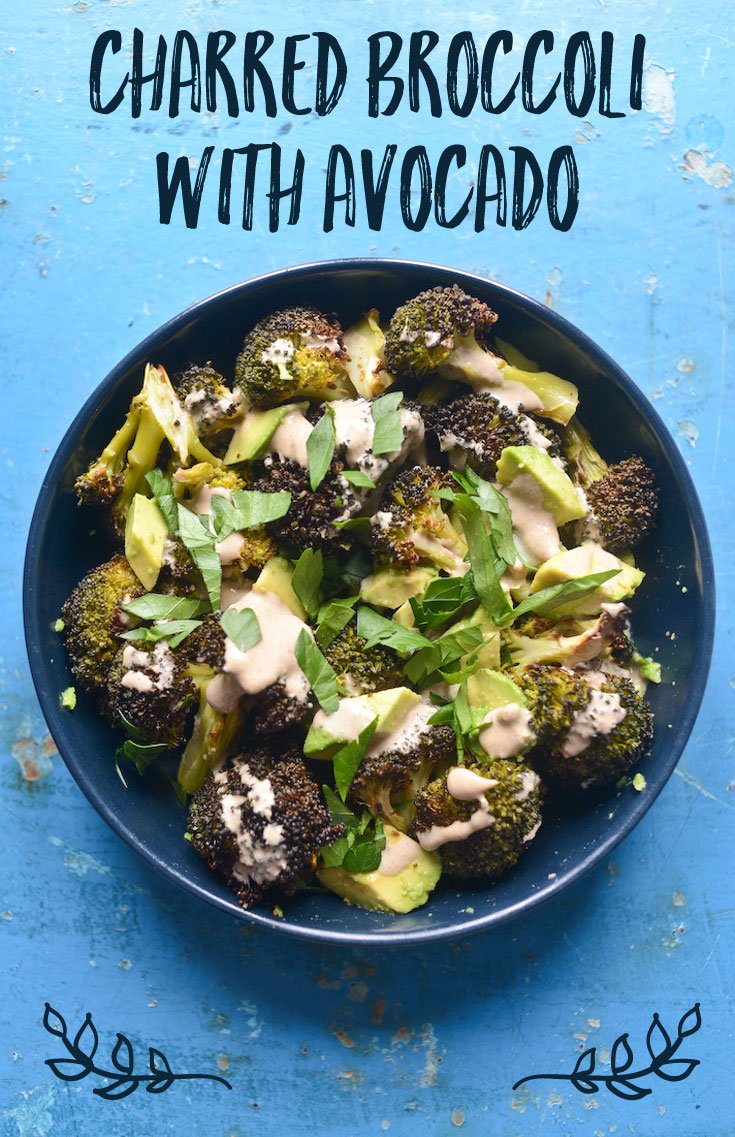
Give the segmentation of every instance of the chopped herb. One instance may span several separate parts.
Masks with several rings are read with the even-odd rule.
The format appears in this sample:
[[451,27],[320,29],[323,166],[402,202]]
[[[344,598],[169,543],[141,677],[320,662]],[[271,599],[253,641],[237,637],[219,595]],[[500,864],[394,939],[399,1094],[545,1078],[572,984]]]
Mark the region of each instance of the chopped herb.
[[124,610],[144,620],[182,620],[196,617],[204,613],[207,609],[207,603],[201,600],[171,595],[149,593],[129,601],[123,605]]
[[323,480],[330,467],[334,453],[336,441],[333,413],[328,407],[309,436],[307,442],[307,455],[311,489],[316,490]]
[[592,593],[603,583],[617,574],[620,570],[614,569],[592,574],[550,586],[530,595],[496,623],[501,626],[511,622],[527,612],[534,611],[543,616],[550,616],[562,605],[569,601],[579,599]]
[[508,564],[498,553],[492,535],[486,531],[481,508],[469,495],[459,494],[456,499],[469,549],[470,560],[474,583],[479,599],[495,624],[507,622],[512,615],[512,608],[500,583],[500,577]]
[[456,662],[483,643],[484,637],[481,629],[475,625],[467,628],[448,632],[434,641],[429,646],[417,651],[403,668],[409,681],[417,687],[422,688],[432,681],[436,674]]
[[638,772],[632,777],[632,786],[635,791],[642,792],[646,789],[647,783],[644,775]]
[[239,609],[235,608],[228,608],[221,616],[221,625],[227,636],[241,652],[245,653],[262,639],[262,633],[255,612],[248,608]]
[[188,620],[167,620],[158,622],[149,627],[140,627],[121,634],[120,638],[127,641],[136,642],[155,643],[161,640],[165,640],[171,648],[177,647],[192,631],[201,626],[202,621],[190,619]]
[[220,558],[215,546],[216,536],[210,531],[207,520],[197,515],[180,504],[178,510],[178,533],[202,576],[213,610],[219,610],[222,573]]
[[334,523],[334,528],[340,531],[346,531],[361,532],[367,534],[371,531],[371,522],[369,518],[365,517],[355,517]]
[[178,521],[177,504],[171,475],[163,472],[159,469],[155,469],[148,472],[145,478],[157,503],[170,532],[175,533],[178,528]]
[[151,764],[169,750],[165,744],[143,744],[128,738],[116,751],[116,760],[122,758],[134,765],[139,774],[143,775]]
[[352,740],[338,750],[333,759],[335,782],[342,799],[344,800],[369,744],[375,734],[379,720],[376,715],[366,726],[359,735],[357,739]]
[[306,677],[323,711],[327,714],[333,713],[340,707],[335,672],[325,658],[307,630],[303,628],[300,632],[296,642],[295,655],[297,663]]
[[57,633],[61,633],[64,629],[65,625],[63,619],[59,618],[53,623],[53,630]]
[[439,577],[431,581],[420,599],[411,596],[410,604],[417,627],[423,631],[429,628],[437,627],[456,615],[468,603],[478,599],[471,570],[462,576],[456,577]]
[[399,407],[403,397],[402,392],[391,392],[371,402],[370,408],[374,423],[374,436],[372,448],[373,455],[377,456],[400,451],[403,444],[403,435]]
[[350,484],[358,488],[376,489],[375,482],[366,474],[362,471],[358,470],[344,470],[341,476]]
[[229,497],[219,494],[211,497],[212,521],[218,542],[223,540],[233,532],[238,532],[263,525],[285,516],[291,506],[291,493],[286,491],[270,493],[252,490],[236,490]]
[[77,697],[75,688],[72,685],[61,692],[59,698],[60,706],[71,711],[75,709],[77,702]]
[[333,600],[319,609],[315,637],[318,644],[323,648],[327,648],[335,638],[351,621],[355,617],[354,606],[359,599],[359,595],[350,598]]
[[315,620],[319,612],[321,600],[321,586],[324,575],[323,553],[319,550],[307,549],[300,556],[295,565],[291,583],[295,593],[311,620]]
[[431,641],[414,629],[404,627],[391,620],[376,613],[373,609],[362,605],[357,611],[357,626],[358,634],[366,640],[366,649],[382,644],[389,647],[398,652],[410,653],[423,648],[431,646]]

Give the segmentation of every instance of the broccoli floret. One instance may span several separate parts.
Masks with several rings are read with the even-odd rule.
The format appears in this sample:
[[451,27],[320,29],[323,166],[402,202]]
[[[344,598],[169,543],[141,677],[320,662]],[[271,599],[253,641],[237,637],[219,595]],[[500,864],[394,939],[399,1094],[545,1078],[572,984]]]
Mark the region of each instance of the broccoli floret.
[[[221,673],[221,668],[207,663],[191,663],[187,670],[198,692],[199,701],[192,731],[181,758],[178,771],[178,781],[185,792],[192,794],[198,790],[209,773],[222,763],[238,736],[247,716],[247,707],[240,701],[229,711],[225,712],[211,705],[207,697],[210,685]],[[200,650],[197,654],[209,654],[206,643],[200,643]],[[208,646],[214,651],[214,643]]]
[[195,709],[197,692],[186,665],[186,661],[164,641],[160,641],[148,651],[131,642],[119,651],[110,669],[103,697],[103,709],[115,727],[124,728],[124,719],[134,728],[138,736],[137,740],[147,745],[162,744],[173,750],[179,747],[184,740]]
[[288,895],[313,877],[319,849],[334,842],[344,831],[343,826],[335,824],[326,808],[297,748],[288,748],[277,757],[270,748],[260,744],[232,759],[226,768],[209,775],[190,803],[188,825],[193,847],[212,869],[222,875],[246,909],[276,891]]
[[475,338],[489,332],[498,317],[487,304],[470,296],[455,285],[450,287],[430,289],[421,293],[398,308],[391,320],[386,334],[385,357],[389,370],[399,375],[418,377],[453,364],[458,356],[476,356],[480,367],[492,360]]
[[351,548],[352,539],[348,531],[341,531],[335,528],[335,523],[347,519],[361,508],[361,501],[340,477],[343,467],[339,459],[334,459],[329,471],[315,491],[311,489],[308,471],[293,461],[274,459],[256,465],[255,489],[269,493],[286,491],[291,493],[291,506],[282,518],[267,524],[266,528],[278,545],[300,552],[308,548],[320,548],[329,555],[339,556]]
[[235,391],[240,393],[247,404],[257,408],[274,406],[296,398],[317,398],[321,400],[354,396],[345,366],[347,356],[339,323],[310,307],[295,307],[274,313],[261,320],[247,335],[235,366]]
[[288,694],[283,683],[278,681],[258,693],[252,708],[252,728],[257,735],[267,735],[281,732],[290,728],[307,723],[313,715],[316,704],[311,693],[303,700]]
[[370,309],[360,320],[345,331],[343,339],[348,356],[346,368],[352,383],[359,394],[366,398],[379,397],[394,381],[394,377],[385,369],[384,354],[385,334],[381,327],[379,313],[376,309]]
[[[505,875],[517,862],[537,832],[541,821],[541,793],[539,775],[523,764],[498,758],[489,765],[468,766],[469,772],[494,783],[474,798],[464,801],[449,794],[447,775],[431,782],[416,798],[416,818],[410,832],[427,848],[437,848],[441,858],[443,871],[448,875],[464,879],[497,879]],[[456,824],[466,826],[466,836],[458,840],[443,840],[442,828]]]
[[189,596],[195,594],[204,597],[206,594],[201,575],[189,551],[178,536],[169,535],[165,543],[162,556],[162,563],[157,583],[157,591],[164,593]]
[[125,422],[102,453],[76,481],[75,487],[79,504],[112,507],[112,520],[116,531],[122,532],[127,511],[135,494],[147,491],[145,475],[157,466],[160,448],[166,440],[179,461],[184,465],[191,456],[201,461],[216,462],[216,458],[206,449],[197,434],[192,417],[180,402],[163,367],[148,364],[142,390],[133,400]]
[[463,564],[467,553],[466,542],[454,527],[442,507],[441,499],[436,496],[437,491],[452,486],[452,479],[445,471],[429,466],[416,466],[400,473],[388,487],[383,502],[383,507],[372,519],[371,542],[374,555],[379,563],[409,569],[422,561],[453,573]]
[[195,427],[203,439],[234,427],[242,412],[241,398],[230,390],[221,374],[216,371],[211,362],[203,364],[192,364],[184,371],[173,377],[172,383],[185,409],[191,414]]
[[529,415],[518,415],[499,403],[493,395],[485,392],[465,395],[448,402],[442,402],[428,408],[425,414],[427,430],[436,436],[441,450],[447,453],[451,464],[460,469],[468,462],[483,478],[494,479],[500,455],[506,446],[540,445],[554,458],[561,453],[560,439],[553,428]]
[[523,692],[531,713],[533,730],[542,746],[552,742],[570,731],[576,716],[589,704],[590,689],[580,672],[549,664],[533,663],[526,666],[518,666],[512,669],[510,676]]
[[132,627],[136,621],[122,610],[123,604],[143,594],[144,589],[124,556],[118,555],[94,569],[80,581],[62,607],[63,634],[72,672],[77,683],[86,691],[100,690],[104,685],[112,662],[120,647],[118,636]]
[[221,625],[219,613],[209,613],[204,618],[200,626],[190,633],[182,643],[180,650],[190,664],[205,666],[215,671],[222,671],[225,660],[225,646],[226,638],[224,630]]
[[353,696],[404,686],[404,680],[399,660],[391,649],[379,644],[367,650],[365,639],[358,634],[354,626],[350,624],[341,631],[324,650],[325,657],[335,672],[340,695]]
[[422,732],[414,748],[403,751],[392,750],[364,757],[351,784],[348,799],[351,805],[367,807],[373,815],[379,816],[400,831],[406,832],[414,817],[416,796],[438,770],[447,768],[456,756],[456,742],[453,729],[448,726],[431,726]]
[[554,625],[538,616],[530,615],[502,632],[504,646],[509,650],[512,666],[552,663],[573,667],[604,654],[621,664],[631,657],[632,649],[627,636],[627,617],[630,610],[624,606],[614,615],[604,610],[598,618],[587,621],[563,620]]
[[608,472],[608,465],[593,445],[588,432],[575,415],[563,431],[563,450],[568,462],[569,472],[574,481],[585,490],[596,481],[603,477]]
[[214,465],[209,462],[200,462],[185,469],[179,469],[174,476],[174,485],[180,496],[186,496],[185,504],[195,497],[206,487],[219,490],[236,491],[248,489],[252,482],[247,473],[242,470],[238,471],[231,467],[220,465]]
[[658,496],[653,473],[640,457],[634,456],[610,467],[607,473],[586,489],[586,496],[604,548],[618,554],[636,547],[654,526],[658,515]]

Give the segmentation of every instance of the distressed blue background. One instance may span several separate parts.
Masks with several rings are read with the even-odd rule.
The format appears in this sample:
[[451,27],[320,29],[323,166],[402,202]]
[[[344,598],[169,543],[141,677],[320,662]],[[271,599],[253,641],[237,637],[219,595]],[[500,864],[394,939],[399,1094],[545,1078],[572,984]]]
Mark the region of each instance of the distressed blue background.
[[[26,2],[0,16],[2,369],[6,393],[2,456],[2,794],[3,876],[0,921],[5,992],[0,1004],[0,1131],[10,1136],[151,1133],[241,1137],[248,1133],[422,1134],[623,1134],[725,1137],[732,1127],[735,774],[731,762],[735,661],[732,657],[732,456],[733,48],[735,20],[727,2],[571,1],[554,10],[538,3],[453,6],[426,0],[420,17],[395,0],[266,5],[207,0]],[[614,859],[549,906],[495,933],[417,951],[320,948],[242,927],[170,888],[108,831],[72,783],[45,730],[28,676],[20,618],[21,567],[28,520],[46,465],[74,412],[112,365],[145,334],[194,300],[263,270],[324,257],[375,253],[433,260],[491,275],[543,300],[582,327],[625,367],[664,415],[690,465],[708,516],[719,570],[719,631],[709,689],[693,737],[669,786]],[[644,111],[619,121],[572,119],[560,105],[539,119],[514,109],[499,119],[478,112],[466,121],[407,112],[371,124],[366,117],[366,36],[384,27],[407,31],[433,26],[444,38],[469,27],[480,42],[496,27],[510,26],[521,44],[537,26],[551,26],[560,41],[579,28],[615,31],[617,54],[613,103],[625,98],[627,58],[635,32],[647,34]],[[327,27],[338,34],[351,67],[347,92],[332,118],[165,116],[92,115],[87,100],[87,70],[93,39],[107,26],[129,33],[136,23],[148,34],[269,27],[277,36]],[[382,233],[369,232],[359,200],[357,228],[321,232],[323,168],[331,143],[380,148],[393,140],[403,148],[423,140],[433,155],[455,140],[475,156],[483,142],[529,145],[541,157],[563,143],[573,144],[582,180],[580,214],[570,234],[555,233],[541,214],[524,234],[502,229],[408,232],[400,224],[396,186],[390,191]],[[158,226],[154,154],[163,149],[198,157],[206,143],[235,146],[274,139],[307,153],[306,195],[300,224],[270,235],[261,191],[253,233],[216,223],[215,185],[206,188],[198,230]],[[87,1083],[62,1084],[42,1063],[58,1050],[40,1027],[46,998],[76,1027],[91,1010],[107,1054],[118,1030],[164,1051],[177,1069],[229,1073],[234,1092],[209,1082],[182,1083],[158,1098],[140,1092],[119,1105],[98,1100]],[[683,1084],[657,1083],[643,1102],[581,1096],[562,1082],[537,1082],[513,1095],[512,1082],[535,1069],[568,1070],[580,1050],[594,1043],[604,1063],[615,1037],[626,1029],[639,1051],[653,1010],[671,1027],[695,1000],[701,1000],[704,1026],[689,1048],[703,1063]]]

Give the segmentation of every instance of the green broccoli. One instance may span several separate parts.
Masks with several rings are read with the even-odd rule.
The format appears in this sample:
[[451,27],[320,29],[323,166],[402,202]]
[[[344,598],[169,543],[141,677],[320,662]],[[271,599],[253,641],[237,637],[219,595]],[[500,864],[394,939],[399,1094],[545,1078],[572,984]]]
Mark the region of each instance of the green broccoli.
[[211,362],[203,364],[190,364],[188,368],[173,377],[172,383],[183,406],[191,415],[196,429],[202,438],[207,438],[225,430],[232,429],[242,413],[241,398],[230,390],[223,377],[213,366]]
[[364,638],[359,635],[353,625],[349,624],[339,633],[324,650],[325,657],[335,672],[340,696],[355,696],[402,686],[404,682],[400,661],[392,650],[379,644],[366,650]]
[[160,639],[148,652],[132,642],[121,648],[112,663],[102,695],[102,708],[114,727],[125,730],[128,723],[135,731],[136,741],[146,745],[161,744],[172,750],[177,749],[185,740],[195,709],[197,692],[184,658],[164,641]]
[[416,743],[410,749],[390,750],[376,754],[369,754],[363,758],[350,787],[348,801],[353,806],[363,806],[401,831],[406,832],[414,817],[416,796],[439,770],[446,770],[456,756],[456,740],[452,727],[436,725],[429,727],[420,734]]
[[553,428],[529,415],[515,414],[488,392],[471,393],[432,405],[425,413],[427,432],[436,436],[441,451],[447,453],[450,463],[461,470],[467,463],[484,478],[494,479],[498,460],[506,446],[539,445],[553,457],[558,457],[561,451],[559,438]]
[[[390,321],[385,340],[385,358],[389,370],[399,375],[419,377],[453,365],[457,357],[461,355],[464,367],[471,358],[481,372],[493,359],[475,338],[488,334],[498,317],[487,304],[467,294],[455,285],[450,287],[438,287],[422,292],[398,308]],[[495,376],[495,365],[491,363],[493,376]]]
[[76,681],[85,691],[94,691],[104,686],[111,664],[120,647],[119,636],[135,624],[135,619],[123,611],[123,604],[142,595],[145,591],[124,556],[118,555],[91,571],[80,581],[62,607],[63,634],[71,669]]
[[284,491],[291,493],[291,506],[282,518],[267,524],[266,528],[279,546],[297,552],[310,548],[320,548],[330,556],[341,556],[352,547],[352,535],[346,530],[336,529],[336,524],[354,515],[362,506],[361,498],[341,478],[343,466],[339,459],[334,459],[325,477],[314,492],[311,488],[308,470],[289,459],[273,459],[256,465],[255,488],[261,492],[272,493]]
[[401,472],[388,486],[382,503],[383,507],[372,517],[371,544],[377,563],[408,569],[420,563],[427,563],[451,573],[462,569],[467,553],[467,545],[444,511],[437,491],[453,485],[450,475],[440,469],[428,466],[416,466]]

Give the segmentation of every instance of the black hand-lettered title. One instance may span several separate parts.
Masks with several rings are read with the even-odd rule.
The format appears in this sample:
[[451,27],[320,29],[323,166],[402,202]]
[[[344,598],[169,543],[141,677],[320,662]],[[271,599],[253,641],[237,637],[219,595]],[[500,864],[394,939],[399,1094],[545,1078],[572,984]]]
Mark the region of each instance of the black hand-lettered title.
[[[269,231],[298,223],[306,183],[311,194],[318,178],[323,199],[323,231],[365,220],[371,230],[381,230],[388,201],[396,201],[404,227],[418,233],[431,222],[443,230],[471,224],[479,234],[491,224],[525,230],[541,210],[555,230],[569,231],[579,207],[579,173],[572,145],[560,145],[542,162],[527,145],[510,146],[506,155],[489,141],[471,153],[459,142],[446,147],[434,160],[420,142],[404,149],[388,140],[380,151],[333,143],[324,170],[310,167],[303,149],[274,142],[247,142],[237,147],[205,146],[201,155],[156,154],[159,222],[170,224],[178,200],[186,227],[197,228],[203,201],[216,206],[218,222],[252,230],[257,205],[267,210]],[[645,36],[616,48],[612,32],[603,32],[595,41],[587,31],[577,31],[559,44],[551,30],[537,30],[518,47],[510,30],[496,30],[481,43],[470,31],[459,31],[447,43],[433,30],[420,30],[404,38],[392,30],[369,35],[363,72],[367,94],[365,109],[369,119],[389,118],[397,113],[463,119],[482,111],[490,122],[518,103],[530,116],[542,115],[557,103],[579,120],[594,112],[615,120],[641,108]],[[150,110],[176,120],[181,114],[215,113],[233,120],[249,115],[326,118],[338,107],[348,83],[348,61],[336,37],[328,32],[288,35],[280,42],[267,30],[253,30],[239,37],[230,30],[213,31],[200,41],[188,30],[177,31],[170,46],[162,35],[149,42],[137,27],[127,43],[119,31],[108,29],[97,38],[91,56],[89,88],[92,111],[105,116],[126,109],[134,120]],[[617,105],[612,95],[614,55],[616,60]],[[361,132],[353,117],[348,125],[351,138]]]

